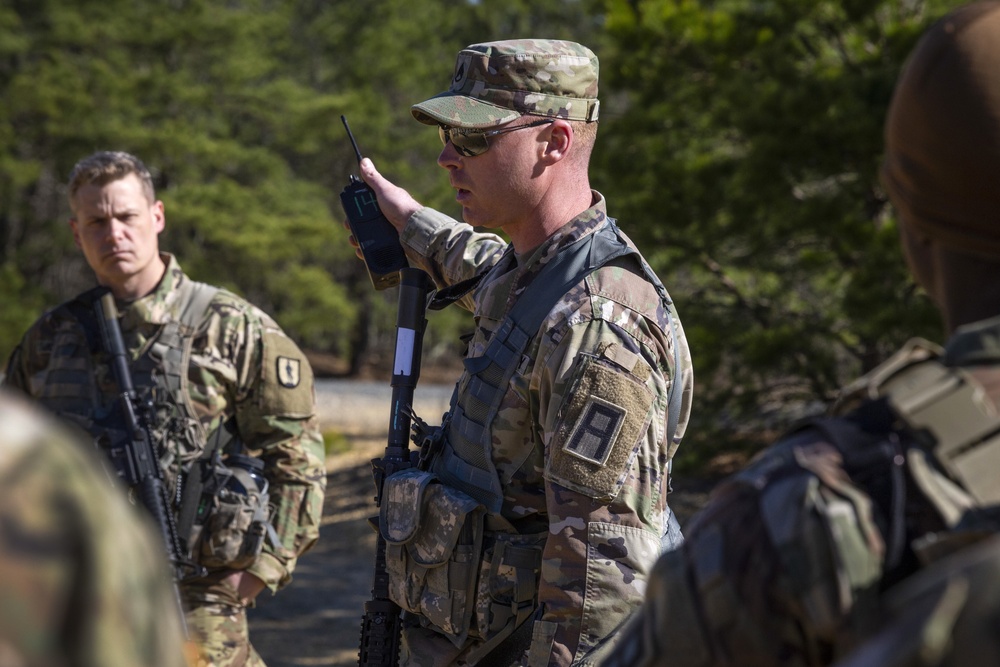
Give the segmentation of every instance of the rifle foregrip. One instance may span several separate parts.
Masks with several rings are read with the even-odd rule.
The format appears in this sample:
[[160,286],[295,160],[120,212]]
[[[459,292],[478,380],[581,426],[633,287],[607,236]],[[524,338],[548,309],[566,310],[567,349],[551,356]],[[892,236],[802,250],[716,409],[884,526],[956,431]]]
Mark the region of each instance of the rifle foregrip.
[[400,608],[389,600],[370,600],[365,603],[365,612],[362,623],[359,662],[359,667],[396,667],[399,663],[400,637]]
[[164,498],[161,481],[157,477],[149,475],[142,480],[138,486],[138,494],[141,502],[152,515],[160,529],[165,548],[175,566],[180,557],[177,551],[176,537],[172,530],[173,523],[171,514],[168,512]]

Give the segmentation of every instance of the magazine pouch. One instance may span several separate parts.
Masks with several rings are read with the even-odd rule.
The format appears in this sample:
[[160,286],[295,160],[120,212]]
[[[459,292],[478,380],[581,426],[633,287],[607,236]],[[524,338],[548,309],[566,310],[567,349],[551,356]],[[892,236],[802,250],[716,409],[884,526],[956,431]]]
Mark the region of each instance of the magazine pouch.
[[482,504],[460,491],[445,485],[432,473],[412,468],[392,474],[384,482],[379,521],[380,531],[386,543],[386,565],[390,582],[390,599],[404,610],[421,615],[457,646],[461,646],[468,636],[475,607],[475,595],[482,548],[485,510]]

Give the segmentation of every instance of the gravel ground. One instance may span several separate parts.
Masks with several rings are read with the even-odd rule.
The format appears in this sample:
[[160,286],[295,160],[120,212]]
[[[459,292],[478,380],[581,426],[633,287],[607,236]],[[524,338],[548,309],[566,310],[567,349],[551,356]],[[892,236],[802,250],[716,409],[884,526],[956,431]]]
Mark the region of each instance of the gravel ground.
[[[330,666],[356,665],[361,618],[365,601],[370,599],[375,536],[366,519],[375,513],[370,460],[383,454],[391,390],[387,383],[338,380],[317,381],[317,405],[323,427],[342,431],[351,443],[351,450],[327,459],[328,483],[319,543],[300,559],[291,584],[274,596],[264,593],[249,614],[252,642],[269,667]],[[682,524],[704,503],[708,485],[694,480],[676,480],[670,502]],[[450,385],[418,385],[414,398],[416,413],[433,424],[446,409],[451,392]]]

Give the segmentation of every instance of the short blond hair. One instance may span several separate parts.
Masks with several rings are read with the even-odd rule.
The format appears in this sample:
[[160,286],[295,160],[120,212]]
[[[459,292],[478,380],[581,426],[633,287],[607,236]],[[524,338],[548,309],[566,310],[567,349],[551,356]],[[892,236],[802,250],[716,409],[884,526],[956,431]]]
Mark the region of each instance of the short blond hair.
[[598,121],[583,122],[579,121],[574,121],[570,123],[572,124],[575,142],[573,159],[576,164],[585,167],[589,165],[590,158],[595,144],[598,126]]
[[155,202],[155,190],[151,173],[142,161],[133,155],[122,151],[100,151],[81,159],[74,167],[70,175],[68,187],[68,195],[71,208],[75,211],[75,199],[80,188],[92,184],[102,185],[122,179],[131,174],[135,174],[139,178],[144,194],[150,203]]

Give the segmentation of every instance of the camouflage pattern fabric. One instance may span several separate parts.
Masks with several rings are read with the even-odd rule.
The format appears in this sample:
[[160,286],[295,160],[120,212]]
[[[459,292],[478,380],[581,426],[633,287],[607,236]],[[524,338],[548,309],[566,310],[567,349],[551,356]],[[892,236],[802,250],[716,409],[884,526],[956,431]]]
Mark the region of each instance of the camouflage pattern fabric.
[[[325,482],[323,445],[315,416],[311,368],[301,352],[271,318],[238,296],[221,289],[214,297],[194,338],[185,388],[175,400],[186,400],[199,419],[202,433],[210,433],[233,416],[247,452],[264,460],[272,507],[271,521],[282,544],[276,546],[266,543],[262,554],[246,569],[275,591],[289,582],[298,556],[310,548],[318,537]],[[114,397],[115,386],[104,355],[92,356],[84,331],[66,307],[58,307],[33,324],[10,359],[6,382],[97,436],[92,413],[91,396],[107,402]],[[155,292],[128,304],[118,303],[124,340],[133,363],[155,346],[156,336],[165,322],[176,319],[184,304],[177,296],[187,278],[173,256],[163,253],[168,270]],[[205,441],[193,436],[171,440],[161,457],[170,490],[179,470],[197,459],[205,445]],[[211,597],[191,603],[194,608],[215,603]],[[203,590],[194,586],[184,596],[191,601],[191,591]],[[199,622],[193,618],[192,629],[197,633]]]
[[[666,442],[668,391],[675,378],[684,396],[676,440],[683,435],[688,419],[693,378],[689,352],[679,321],[676,341],[671,337],[668,316],[652,284],[630,270],[609,264],[586,277],[557,303],[526,350],[493,422],[489,458],[502,481],[503,501],[500,517],[524,535],[544,534],[533,643],[524,664],[592,664],[617,627],[640,601],[646,578],[658,554],[667,505],[667,464],[675,449]],[[595,192],[593,206],[572,220],[529,256],[501,255],[507,246],[495,235],[476,233],[472,227],[425,208],[410,218],[400,237],[411,261],[428,272],[440,288],[490,269],[477,291],[457,302],[475,314],[476,328],[465,357],[481,357],[493,332],[545,263],[566,246],[600,228],[607,220],[604,198]],[[459,649],[431,628],[411,628],[404,635],[406,665],[462,664],[478,642],[471,640]],[[600,418],[588,411],[586,397],[595,397],[614,407],[620,428],[593,438],[577,437],[584,433],[593,434]],[[682,369],[674,369],[674,345],[678,345]],[[458,382],[459,392],[468,390],[468,371]]]
[[[760,453],[746,469],[718,485],[705,509],[686,527],[684,545],[660,558],[651,577],[643,607],[623,632],[615,655],[603,667],[668,665],[686,667],[831,665],[869,638],[892,604],[885,594],[930,563],[1000,529],[999,518],[977,508],[971,497],[934,467],[924,449],[906,440],[897,441],[856,427],[866,410],[878,414],[878,400],[859,404],[851,414],[825,419]],[[1000,400],[1000,317],[958,330],[944,351],[944,362],[977,382],[986,400]],[[836,430],[850,435],[846,450],[827,441]],[[908,345],[902,353],[911,355],[917,346]],[[882,368],[865,377],[878,378]]]
[[192,635],[198,638],[200,652],[193,667],[265,667],[265,663],[250,642],[247,615],[236,590],[229,583],[221,581],[219,573],[185,585],[182,589],[183,602],[187,610],[186,619]]
[[184,667],[183,638],[162,545],[153,526],[109,482],[109,474],[86,442],[75,441],[53,419],[5,391],[0,391],[0,664],[11,667],[39,667],[55,665],[91,665],[105,667]]
[[554,40],[520,39],[470,45],[459,52],[450,89],[424,102],[411,106],[411,113],[420,123],[469,128],[484,128],[505,124],[525,114],[589,122],[598,120],[598,58],[589,48],[573,42]]

